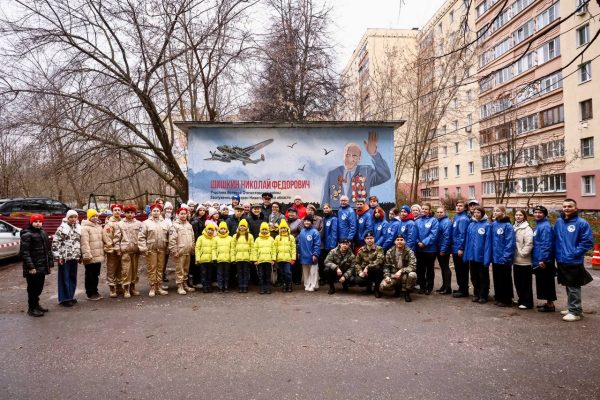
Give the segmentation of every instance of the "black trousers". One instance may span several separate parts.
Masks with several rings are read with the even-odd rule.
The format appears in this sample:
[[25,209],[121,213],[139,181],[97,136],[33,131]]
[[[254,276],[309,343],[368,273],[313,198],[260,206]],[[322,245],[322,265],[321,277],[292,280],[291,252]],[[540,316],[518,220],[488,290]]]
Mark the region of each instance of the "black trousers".
[[555,278],[556,274],[556,267],[553,261],[552,263],[543,268],[538,267],[533,270],[535,274],[536,278],[536,287],[537,299],[549,301],[554,301],[557,299],[556,294]]
[[374,284],[376,293],[377,291],[378,293],[380,284],[383,279],[383,269],[373,269],[369,268],[367,277],[363,278],[359,276],[355,276],[352,283],[360,287],[366,287],[369,292]]
[[434,268],[436,257],[436,253],[417,252],[417,283],[420,287],[421,290],[425,290],[432,291],[434,286],[434,282],[435,274]]
[[291,266],[292,272],[292,282],[296,285],[300,285],[302,281],[302,264],[298,261],[300,260],[296,260],[296,262]]
[[86,294],[88,297],[95,294],[98,294],[98,287],[100,271],[101,267],[101,263],[93,263],[85,265],[85,286]]
[[330,248],[329,250],[322,248],[319,256],[318,263],[319,275],[319,279],[324,279],[325,275],[325,270],[324,261],[327,256],[331,250]]
[[28,304],[29,309],[31,310],[39,306],[39,297],[42,292],[45,281],[45,274],[41,273],[37,273],[35,274],[27,274],[26,280],[27,282]]
[[457,253],[453,253],[452,256],[456,274],[456,279],[458,287],[458,291],[465,295],[469,295],[469,266],[467,262],[463,262],[463,257],[457,255]]
[[526,306],[528,308],[533,308],[533,301],[532,278],[533,274],[531,265],[516,265],[516,263],[513,267],[514,275],[514,286],[515,286],[518,299],[518,304]]
[[440,289],[450,291],[451,289],[451,281],[452,273],[450,269],[449,264],[450,254],[441,255],[438,253],[436,257],[441,270],[442,278],[442,285]]
[[471,281],[474,287],[474,291],[473,295],[478,298],[487,299],[489,295],[490,283],[489,270],[483,264],[478,262],[470,261],[469,266],[471,277]]
[[189,275],[191,276],[191,282],[192,286],[196,285],[201,284],[202,280],[202,274],[200,265],[195,263],[195,254],[190,255]]
[[502,303],[507,304],[512,304],[512,299],[514,295],[513,289],[512,276],[512,264],[497,264],[493,263],[492,266],[495,300]]

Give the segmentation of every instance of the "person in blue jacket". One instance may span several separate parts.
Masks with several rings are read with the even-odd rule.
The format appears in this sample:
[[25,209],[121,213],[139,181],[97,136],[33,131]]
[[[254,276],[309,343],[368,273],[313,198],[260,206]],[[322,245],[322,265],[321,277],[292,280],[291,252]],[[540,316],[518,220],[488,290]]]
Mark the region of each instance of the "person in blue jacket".
[[384,252],[386,252],[394,246],[394,242],[400,231],[401,222],[400,219],[400,213],[401,211],[397,208],[392,208],[389,212],[389,220],[386,225],[383,241],[380,237],[382,244],[376,243],[383,248]]
[[534,217],[536,224],[533,235],[532,268],[536,277],[536,295],[538,300],[545,300],[545,303],[537,306],[538,312],[555,312],[555,307],[554,302],[557,298],[555,281],[556,269],[554,255],[554,243],[555,239],[554,230],[547,218],[548,214],[548,210],[543,206],[536,206],[534,209]]
[[494,220],[491,231],[492,239],[492,269],[494,285],[495,305],[502,307],[512,306],[513,293],[512,272],[512,264],[514,256],[515,242],[514,230],[510,219],[506,214],[506,208],[502,205],[497,205],[493,211]]
[[382,247],[385,240],[385,236],[388,222],[385,218],[385,212],[382,208],[378,207],[373,211],[372,217],[373,215],[373,225],[375,236],[375,241],[378,246]]
[[365,203],[365,199],[358,199],[356,202],[357,226],[357,231],[356,236],[354,241],[355,245],[355,250],[365,245],[364,235],[368,232],[373,232],[374,230],[373,222],[371,214],[369,212],[369,207]]
[[319,275],[320,279],[324,279],[325,276],[324,271],[324,263],[325,259],[331,250],[337,247],[338,243],[338,233],[337,235],[338,223],[337,219],[331,207],[327,202],[322,206],[323,212],[323,228],[321,232],[321,241],[323,246],[319,260]]
[[420,287],[419,292],[430,296],[434,286],[435,271],[434,270],[435,262],[438,251],[437,243],[438,227],[438,221],[435,217],[431,215],[431,206],[428,202],[421,206],[421,216],[415,221],[417,236],[417,283]]
[[302,268],[305,291],[312,292],[319,288],[318,281],[318,260],[321,250],[320,233],[312,226],[313,222],[313,215],[306,215],[303,220],[304,229],[300,233],[297,239],[299,252],[299,257]]
[[464,201],[458,201],[456,204],[456,210],[457,212],[452,223],[452,257],[456,275],[456,281],[459,288],[453,293],[453,297],[460,298],[469,296],[469,267],[468,263],[464,261],[464,253],[466,241],[467,231],[471,218],[466,210],[466,206]]
[[477,206],[473,211],[473,217],[471,222],[468,227],[463,261],[468,262],[471,276],[471,281],[474,288],[474,292],[472,301],[484,304],[488,301],[490,282],[489,273],[489,267],[491,256],[491,245],[492,241],[491,234],[491,225],[483,207]]
[[415,223],[415,218],[411,212],[411,208],[407,205],[403,205],[400,211],[400,217],[401,223],[399,232],[401,236],[405,238],[406,246],[409,247],[416,255],[417,249],[417,241],[418,235]]
[[581,287],[591,282],[592,278],[584,266],[584,256],[594,245],[594,239],[589,223],[578,215],[577,201],[569,198],[563,201],[562,208],[563,212],[561,216],[556,222],[554,227],[556,236],[555,251],[558,273],[558,282],[566,288],[568,307],[562,320],[569,322],[580,320],[582,312]]
[[452,294],[451,283],[452,274],[449,265],[450,255],[452,251],[451,247],[452,241],[452,223],[446,214],[446,210],[442,207],[438,207],[436,211],[436,217],[438,221],[438,231],[437,242],[438,252],[436,257],[442,273],[442,285],[436,292],[445,295]]
[[357,228],[357,217],[355,211],[351,208],[348,196],[341,196],[340,201],[340,207],[338,211],[337,217],[338,227],[337,231],[338,235],[338,243],[343,239],[353,242],[356,234]]

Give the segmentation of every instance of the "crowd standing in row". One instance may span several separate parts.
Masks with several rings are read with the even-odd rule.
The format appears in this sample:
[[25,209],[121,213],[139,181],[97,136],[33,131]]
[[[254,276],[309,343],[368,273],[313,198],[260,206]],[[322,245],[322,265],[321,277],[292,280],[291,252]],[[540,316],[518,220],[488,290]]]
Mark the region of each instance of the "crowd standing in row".
[[[101,300],[98,285],[101,264],[106,256],[106,278],[111,298],[138,296],[138,262],[141,255],[145,256],[150,297],[168,294],[166,267],[169,256],[174,260],[177,292],[182,295],[201,289],[205,293],[212,292],[215,281],[218,292],[226,293],[235,285],[241,293],[248,293],[250,282],[258,282],[259,294],[271,294],[273,285],[282,287],[282,292],[290,292],[303,282],[305,291],[312,292],[327,283],[329,295],[336,293],[336,283],[346,292],[351,285],[363,287],[378,298],[387,290],[410,303],[412,291],[417,287],[419,294],[430,295],[434,289],[434,266],[437,259],[442,273],[442,284],[436,292],[458,298],[469,297],[469,276],[473,286],[472,301],[481,304],[488,302],[490,287],[489,267],[492,266],[495,304],[500,307],[512,306],[515,286],[519,309],[534,309],[532,284],[535,275],[537,299],[545,301],[536,308],[541,312],[555,312],[555,275],[566,288],[569,308],[563,312],[565,321],[576,321],[582,317],[581,288],[593,279],[584,267],[584,255],[594,244],[589,222],[578,216],[577,203],[571,199],[563,201],[562,212],[553,228],[547,219],[548,211],[543,205],[534,208],[535,228],[529,224],[526,212],[517,210],[512,224],[503,206],[494,207],[491,220],[476,200],[456,203],[456,216],[451,221],[442,207],[434,211],[428,203],[391,209],[387,218],[376,197],[356,201],[355,209],[349,206],[349,199],[343,195],[336,214],[327,203],[322,206],[323,216],[317,216],[314,205],[305,206],[298,195],[284,214],[280,204],[272,201],[271,193],[264,193],[262,204],[240,203],[240,196],[234,196],[230,205],[188,202],[174,211],[173,205],[160,199],[150,205],[148,218],[143,222],[137,221],[135,206],[111,204],[111,214],[101,226],[96,210],[87,210],[87,218],[79,225],[77,212],[69,211],[54,236],[51,249],[43,228],[44,216],[36,214],[31,216],[29,227],[21,233],[21,250],[28,287],[30,316],[43,316],[47,310],[38,303],[45,277],[56,260],[58,267],[58,303],[66,307],[74,306],[78,262],[85,266],[85,289],[88,300]],[[458,289],[453,292],[451,282],[450,256],[453,261]]]

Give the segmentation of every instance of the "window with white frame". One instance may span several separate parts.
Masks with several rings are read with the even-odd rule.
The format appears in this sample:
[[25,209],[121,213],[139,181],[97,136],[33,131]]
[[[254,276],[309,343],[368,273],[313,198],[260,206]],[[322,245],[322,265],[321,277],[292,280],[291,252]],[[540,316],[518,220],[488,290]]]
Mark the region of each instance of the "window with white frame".
[[522,73],[532,68],[535,64],[534,51],[531,51],[522,57],[515,63],[516,67],[516,71],[515,72],[517,75]]
[[582,158],[590,158],[594,157],[594,137],[587,137],[589,138],[585,138],[581,139],[581,154]]
[[587,10],[587,2],[588,4],[590,0],[577,0],[576,12],[580,13],[581,12],[586,12]]
[[586,121],[593,118],[593,112],[592,99],[588,99],[580,102],[579,103],[581,121]]
[[541,95],[545,94],[562,87],[562,74],[560,71],[553,74],[547,76],[541,79],[540,86],[539,94]]
[[485,181],[487,182],[483,182],[482,189],[484,194],[495,194],[495,183],[492,181]]
[[453,23],[454,21],[454,12],[452,9],[449,13],[449,17],[450,23]]
[[481,157],[482,159],[482,166],[481,168],[485,170],[485,169],[489,169],[495,167],[495,160],[493,155],[488,154]]
[[514,66],[510,65],[507,67],[503,68],[497,72],[496,71],[495,78],[495,84],[498,85],[503,83],[509,80],[513,77],[513,67]]
[[447,157],[448,153],[448,149],[447,146],[442,146],[442,155],[445,157]]
[[467,101],[471,101],[472,99],[472,92],[470,89],[466,91],[466,99]]
[[474,138],[468,138],[466,144],[467,142],[467,149],[469,150],[473,150],[474,146]]
[[536,17],[536,28],[538,32],[540,30],[551,23],[560,17],[559,2],[557,1],[541,13]]
[[524,134],[532,131],[537,129],[537,114],[533,114],[517,119],[516,123],[517,129],[517,134]]
[[542,191],[547,192],[562,192],[566,191],[566,174],[555,174],[551,175],[547,175],[542,177],[542,183],[541,187]]
[[459,152],[459,142],[454,142],[455,155],[456,154],[460,153]]
[[593,175],[589,175],[585,176],[582,176],[582,195],[595,195],[595,176]]
[[460,166],[461,165],[457,164],[455,166],[455,176],[458,177],[460,176]]
[[516,0],[511,6],[512,10],[512,14],[513,18],[519,13],[531,4],[532,4],[534,0]]
[[452,107],[455,109],[459,108],[458,107],[458,100],[456,97],[452,99]]
[[458,120],[454,120],[456,121],[453,121],[453,128],[455,131],[458,130]]
[[512,39],[508,38],[501,42],[496,45],[493,49],[493,59],[498,58],[510,50],[511,46],[510,44]]
[[461,196],[461,187],[456,187],[456,196],[459,197]]
[[545,43],[538,48],[538,56],[537,58],[538,62],[538,66],[560,55],[560,37],[557,36],[553,39]]
[[560,157],[564,156],[564,139],[552,141],[546,142],[541,144],[542,159],[546,159],[551,158]]
[[534,165],[539,159],[539,147],[536,145],[533,146],[525,147],[521,149],[520,154],[519,161],[526,164],[527,165]]
[[576,42],[577,46],[581,46],[586,44],[589,42],[590,38],[589,28],[589,24],[586,24],[576,30]]
[[475,186],[469,186],[469,198],[474,198],[476,197],[476,193]]
[[518,28],[517,29],[513,34],[513,39],[514,45],[516,45],[521,42],[530,37],[534,32],[534,23],[533,19],[532,19],[527,22]]
[[583,83],[588,81],[591,79],[592,75],[591,66],[591,61],[590,63],[589,61],[579,65],[579,83]]
[[521,190],[519,190],[523,193],[534,193],[537,189],[537,177],[528,177],[526,178],[522,178],[520,181]]
[[442,23],[439,23],[438,26],[438,33],[440,33],[440,35],[443,31],[443,27]]
[[475,173],[475,166],[473,161],[470,161],[468,164],[469,170],[469,174],[472,175]]
[[444,167],[443,169],[444,179],[447,179],[448,177],[448,167]]

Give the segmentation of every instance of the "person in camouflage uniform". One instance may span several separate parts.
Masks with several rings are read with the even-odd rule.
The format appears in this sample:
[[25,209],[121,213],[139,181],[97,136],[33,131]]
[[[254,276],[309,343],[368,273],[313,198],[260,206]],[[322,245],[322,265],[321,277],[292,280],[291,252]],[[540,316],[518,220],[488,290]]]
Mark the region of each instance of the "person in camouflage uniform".
[[350,247],[350,240],[344,239],[339,243],[337,247],[330,251],[324,262],[324,276],[326,281],[329,285],[329,289],[328,294],[335,294],[335,282],[339,281],[342,285],[345,292],[353,275],[355,264],[355,257]]
[[383,248],[375,244],[375,240],[373,231],[369,231],[364,235],[365,245],[358,252],[356,257],[355,276],[355,283],[359,286],[366,286],[368,294],[372,293],[374,283],[375,295],[377,298],[381,298],[380,288],[380,284],[383,278],[383,269],[385,258]]
[[403,290],[406,303],[411,301],[410,291],[414,288],[417,279],[416,270],[416,257],[414,253],[410,248],[406,246],[405,239],[400,235],[395,238],[395,246],[388,250],[385,257],[385,264],[383,270],[383,279],[380,285],[380,291],[393,290],[395,297],[398,297]]

